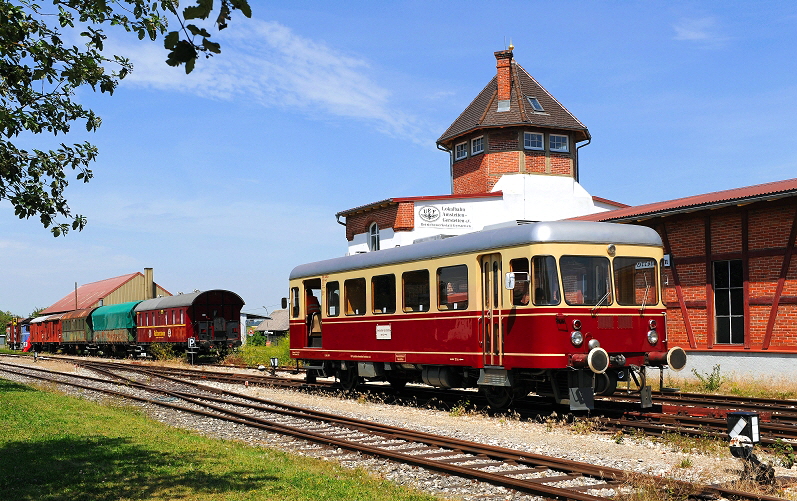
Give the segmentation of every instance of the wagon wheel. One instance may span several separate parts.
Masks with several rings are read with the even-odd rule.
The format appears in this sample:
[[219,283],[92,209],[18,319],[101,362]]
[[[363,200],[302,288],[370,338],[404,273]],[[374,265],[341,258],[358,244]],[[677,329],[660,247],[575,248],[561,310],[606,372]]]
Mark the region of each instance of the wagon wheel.
[[361,378],[358,376],[356,367],[351,367],[347,370],[338,370],[336,374],[343,389],[347,391],[354,391],[361,382]]
[[515,395],[514,390],[510,387],[505,387],[484,385],[479,388],[480,393],[485,397],[490,408],[494,410],[503,410],[509,407],[513,402]]

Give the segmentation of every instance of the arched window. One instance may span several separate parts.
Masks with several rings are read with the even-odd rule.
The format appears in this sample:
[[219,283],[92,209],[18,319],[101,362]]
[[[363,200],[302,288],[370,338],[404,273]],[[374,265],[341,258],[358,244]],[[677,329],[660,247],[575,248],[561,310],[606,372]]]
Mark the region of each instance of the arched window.
[[369,226],[369,238],[368,243],[370,251],[375,251],[380,249],[380,244],[379,229],[376,221]]

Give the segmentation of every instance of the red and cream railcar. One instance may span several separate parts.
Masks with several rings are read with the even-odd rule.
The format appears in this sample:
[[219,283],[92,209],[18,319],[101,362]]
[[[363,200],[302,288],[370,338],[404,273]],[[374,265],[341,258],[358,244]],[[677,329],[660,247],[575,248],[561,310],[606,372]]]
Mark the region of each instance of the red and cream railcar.
[[228,290],[210,290],[185,294],[181,294],[142,301],[135,307],[136,321],[136,343],[139,348],[144,350],[153,343],[178,343],[201,352],[208,352],[212,350],[227,350],[241,345],[240,313],[244,303],[240,296]]
[[[565,221],[535,223],[492,230],[297,266],[290,275],[290,321],[291,357],[304,361],[309,377],[335,376],[349,389],[364,379],[385,380],[399,387],[407,382],[422,382],[439,387],[479,387],[494,408],[509,405],[513,398],[532,392],[551,396],[575,409],[591,408],[594,393],[611,394],[620,380],[644,374],[644,367],[684,368],[687,359],[684,350],[667,345],[659,276],[663,252],[659,234],[647,227],[586,222]],[[643,403],[648,389],[642,381]]]
[[45,350],[55,352],[62,342],[62,320],[63,313],[50,315],[33,318],[30,323],[30,336],[29,341],[33,351],[40,352]]

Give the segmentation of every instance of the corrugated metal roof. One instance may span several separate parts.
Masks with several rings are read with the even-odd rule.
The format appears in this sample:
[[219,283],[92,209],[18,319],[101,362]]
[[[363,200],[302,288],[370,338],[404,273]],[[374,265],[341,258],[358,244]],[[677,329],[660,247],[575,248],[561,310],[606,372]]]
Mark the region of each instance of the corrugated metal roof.
[[588,221],[628,221],[646,219],[658,216],[737,204],[741,202],[748,203],[757,199],[768,200],[797,195],[797,178],[791,179],[692,196],[654,203],[635,206],[573,218],[573,220]]
[[75,292],[71,292],[63,298],[41,312],[43,314],[61,312],[87,308],[91,306],[138,275],[143,275],[142,273],[136,272],[83,285],[77,288],[77,301],[76,303]]
[[62,320],[73,319],[88,317],[95,308],[84,308],[86,309],[76,310],[64,313],[61,318]]
[[644,226],[574,221],[554,221],[533,223],[497,229],[477,231],[459,236],[348,256],[298,266],[290,273],[290,279],[314,276],[359,269],[483,251],[533,243],[573,242],[662,246],[661,238],[655,230]]
[[[497,89],[498,91],[497,76],[495,76],[436,142],[440,145],[450,149],[450,144],[458,137],[476,129],[525,125],[546,128],[571,130],[576,131],[575,141],[589,140],[590,135],[586,126],[582,123],[542,86],[522,67],[513,60],[511,68],[512,82],[509,111],[498,112]],[[527,97],[536,97],[544,111],[536,113],[527,101]]]

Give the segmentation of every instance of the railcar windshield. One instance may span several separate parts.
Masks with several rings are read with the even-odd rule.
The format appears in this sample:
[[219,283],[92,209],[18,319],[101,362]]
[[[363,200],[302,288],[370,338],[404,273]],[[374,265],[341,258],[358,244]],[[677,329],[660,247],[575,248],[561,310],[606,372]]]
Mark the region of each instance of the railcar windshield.
[[611,285],[610,264],[608,258],[595,256],[561,256],[560,263],[564,292],[564,298],[568,305],[589,306],[602,306],[609,305],[613,302]]
[[658,303],[657,285],[656,281],[657,271],[657,265],[655,259],[639,257],[618,257],[613,260],[614,278],[618,305],[649,305]]
[[532,259],[533,275],[532,274],[534,293],[534,304],[537,306],[545,306],[558,305],[560,302],[560,295],[555,258],[552,256],[534,256]]

